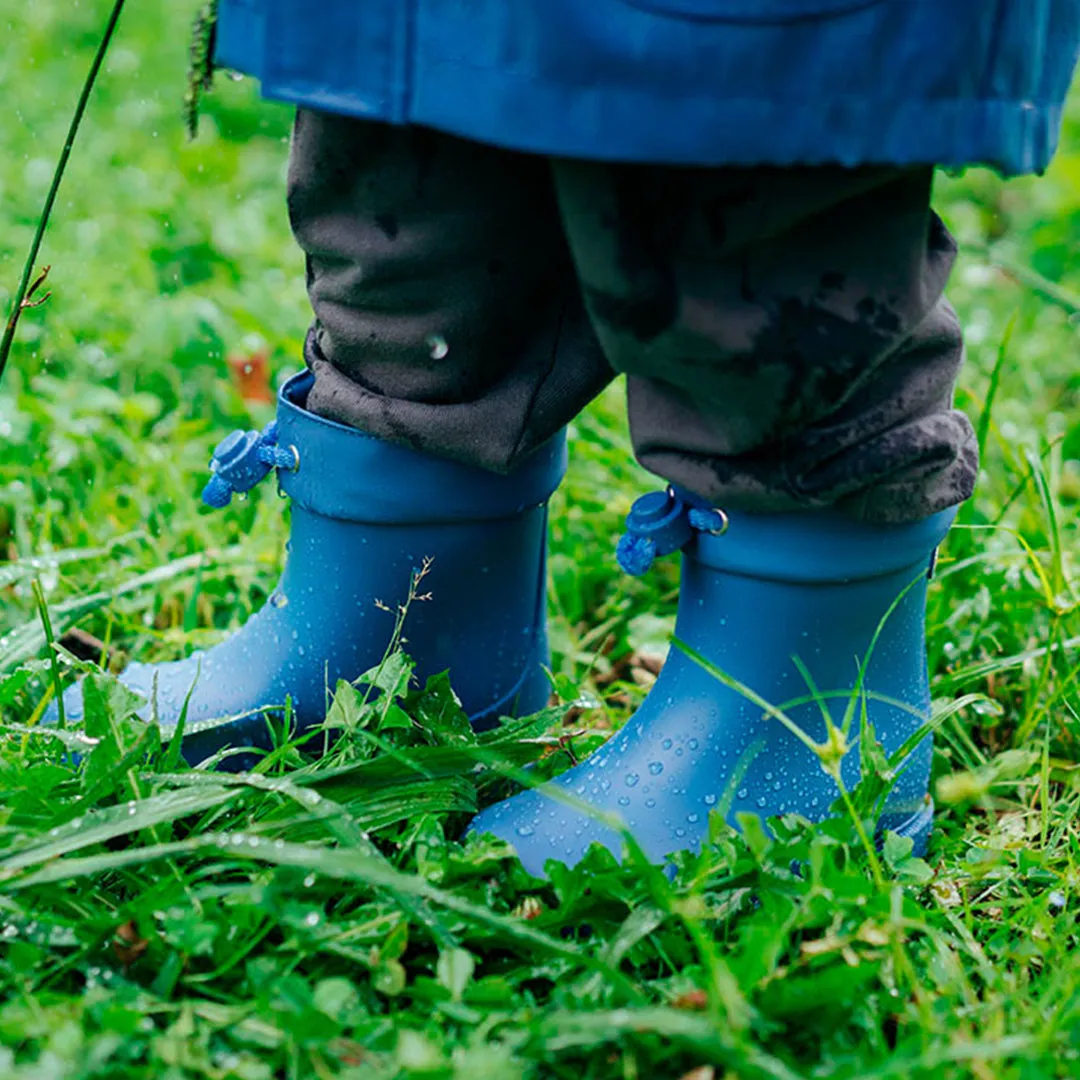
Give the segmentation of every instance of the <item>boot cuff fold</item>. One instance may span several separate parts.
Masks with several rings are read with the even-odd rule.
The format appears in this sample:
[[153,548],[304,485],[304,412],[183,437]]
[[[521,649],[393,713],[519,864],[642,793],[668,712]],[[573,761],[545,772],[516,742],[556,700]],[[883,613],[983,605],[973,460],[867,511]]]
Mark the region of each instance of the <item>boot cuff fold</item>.
[[930,558],[947,533],[956,515],[955,507],[915,522],[899,525],[880,525],[857,522],[834,510],[799,513],[757,514],[730,512],[728,530],[721,536],[698,534],[687,551],[697,561],[717,570],[769,580],[823,584],[867,579],[889,575],[910,568],[913,575],[921,567],[929,568]]
[[310,413],[304,406],[314,378],[309,371],[291,377],[282,387],[278,399],[278,446],[297,449],[298,469],[278,471],[281,489],[295,502],[313,513],[342,520],[372,523],[401,524],[489,520],[512,516],[545,502],[559,484],[566,469],[567,454],[563,432],[538,449],[514,472],[504,475],[399,446]]

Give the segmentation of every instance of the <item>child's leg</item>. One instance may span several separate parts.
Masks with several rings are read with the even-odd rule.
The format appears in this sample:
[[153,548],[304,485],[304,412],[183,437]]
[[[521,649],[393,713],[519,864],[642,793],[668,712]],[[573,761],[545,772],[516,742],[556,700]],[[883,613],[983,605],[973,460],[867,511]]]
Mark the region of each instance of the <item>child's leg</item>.
[[584,313],[559,220],[547,160],[486,147],[427,130],[395,127],[300,111],[292,142],[288,204],[296,238],[307,254],[308,285],[316,320],[306,351],[316,379],[308,407],[381,438],[500,471],[507,470],[563,427],[612,377]]
[[[219,506],[273,467],[292,504],[289,559],[271,601],[230,638],[203,654],[170,664],[129,666],[123,681],[156,703],[154,714],[167,727],[185,711],[189,730],[184,749],[191,759],[267,739],[265,718],[256,710],[289,700],[298,726],[320,722],[337,679],[355,680],[381,661],[414,584],[424,598],[410,605],[403,633],[419,679],[448,669],[465,710],[476,724],[489,724],[503,714],[540,709],[548,697],[545,598],[546,503],[566,467],[560,428],[612,377],[581,304],[545,161],[472,145],[441,135],[300,112],[292,148],[289,200],[295,232],[307,255],[309,288],[317,319],[305,349],[313,374],[292,378],[283,389],[275,428],[231,436],[219,449],[208,501]],[[79,690],[68,696],[68,716],[79,715]]]
[[878,827],[910,836],[921,851],[931,828],[930,737],[918,738],[930,706],[923,635],[924,608],[930,557],[976,477],[976,453],[971,427],[950,405],[962,351],[959,328],[941,295],[954,253],[952,240],[929,210],[930,173],[861,170],[711,171],[557,164],[560,201],[589,309],[612,366],[629,374],[631,427],[640,460],[675,486],[635,503],[619,557],[626,570],[641,574],[654,558],[681,548],[684,558],[674,646],[658,680],[638,710],[605,745],[546,789],[528,791],[486,810],[473,825],[513,842],[526,867],[539,874],[550,857],[574,863],[593,841],[619,852],[623,839],[585,807],[619,817],[653,860],[704,842],[714,810],[736,825],[741,814],[827,816],[839,794],[838,776],[850,790],[860,779],[860,739],[872,735],[894,759],[881,772]]
[[929,208],[931,170],[839,169],[680,170],[567,163],[556,166],[557,188],[585,297],[610,362],[629,376],[630,419],[637,453],[645,467],[725,508],[770,512],[837,505],[853,517],[876,522],[911,522],[969,497],[977,470],[976,444],[967,418],[952,408],[953,389],[962,357],[961,328],[942,294],[956,252],[952,238]]

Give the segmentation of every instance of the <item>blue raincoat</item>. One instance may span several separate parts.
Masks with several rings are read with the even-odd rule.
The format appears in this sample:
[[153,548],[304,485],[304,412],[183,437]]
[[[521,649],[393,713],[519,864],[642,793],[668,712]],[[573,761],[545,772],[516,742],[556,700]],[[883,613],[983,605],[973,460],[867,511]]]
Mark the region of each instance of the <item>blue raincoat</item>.
[[595,159],[712,165],[988,163],[1011,175],[1044,169],[1052,156],[1080,40],[1080,0],[220,0],[217,61],[260,78],[265,97],[381,121],[426,125],[469,138],[521,150]]

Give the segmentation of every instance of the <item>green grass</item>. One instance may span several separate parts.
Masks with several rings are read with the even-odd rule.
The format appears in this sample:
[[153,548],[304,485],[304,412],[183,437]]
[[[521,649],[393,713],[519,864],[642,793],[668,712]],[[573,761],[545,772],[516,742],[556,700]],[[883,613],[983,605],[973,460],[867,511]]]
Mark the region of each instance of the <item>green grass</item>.
[[[250,775],[191,772],[131,714],[131,700],[106,676],[92,675],[85,732],[49,739],[33,732],[52,680],[34,589],[46,597],[57,637],[75,623],[109,643],[115,657],[169,658],[213,641],[263,603],[278,572],[287,523],[270,487],[223,513],[204,513],[197,500],[211,447],[226,430],[255,421],[227,373],[226,353],[266,346],[275,375],[297,368],[307,317],[302,262],[289,237],[282,195],[289,113],[220,78],[195,144],[184,142],[181,118],[187,25],[194,6],[131,3],[91,106],[45,245],[53,298],[25,316],[0,401],[0,1077],[15,1078],[519,1078],[1065,1077],[1080,1076],[1080,866],[1075,505],[1080,497],[1080,411],[1076,315],[1080,307],[1080,102],[1071,112],[1062,153],[1046,178],[1004,185],[984,170],[938,181],[937,206],[966,247],[950,291],[968,329],[969,361],[959,396],[984,441],[984,478],[951,537],[930,597],[929,646],[940,722],[935,767],[939,825],[925,863],[887,844],[879,874],[848,821],[741,836],[716,828],[716,843],[670,880],[632,860],[622,869],[602,853],[543,884],[527,877],[502,846],[457,841],[470,810],[507,786],[489,761],[523,764],[552,747],[559,713],[474,741],[452,728],[382,729],[389,753],[371,749],[384,713],[350,690],[337,703],[347,733],[325,759],[314,744],[283,744]],[[582,705],[574,748],[583,754],[643,696],[641,659],[667,642],[677,581],[674,559],[637,582],[617,575],[611,553],[632,498],[654,485],[632,462],[616,389],[574,424],[572,470],[555,504],[551,577],[553,659],[562,700]],[[0,163],[0,309],[8,304],[74,101],[109,4],[0,1],[0,93],[5,106]],[[415,714],[427,706],[416,690],[398,702]]]

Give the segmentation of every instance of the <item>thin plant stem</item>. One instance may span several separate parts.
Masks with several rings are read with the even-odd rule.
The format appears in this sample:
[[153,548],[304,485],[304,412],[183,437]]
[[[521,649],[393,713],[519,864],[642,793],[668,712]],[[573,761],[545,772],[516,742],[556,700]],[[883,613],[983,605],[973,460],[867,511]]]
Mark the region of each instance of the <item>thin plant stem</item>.
[[83,84],[80,95],[70,122],[64,145],[54,171],[51,183],[23,269],[22,277],[14,297],[13,304],[0,341],[0,379],[2,379],[12,347],[18,323],[22,313],[27,307],[36,306],[46,299],[48,294],[36,300],[29,299],[32,292],[43,283],[48,268],[32,282],[33,271],[64,173],[92,91],[126,0],[114,0],[114,4],[94,58]]
[[48,654],[57,709],[57,726],[61,729],[67,728],[61,676],[52,625],[44,592],[39,578],[35,578],[32,587],[43,628]]

